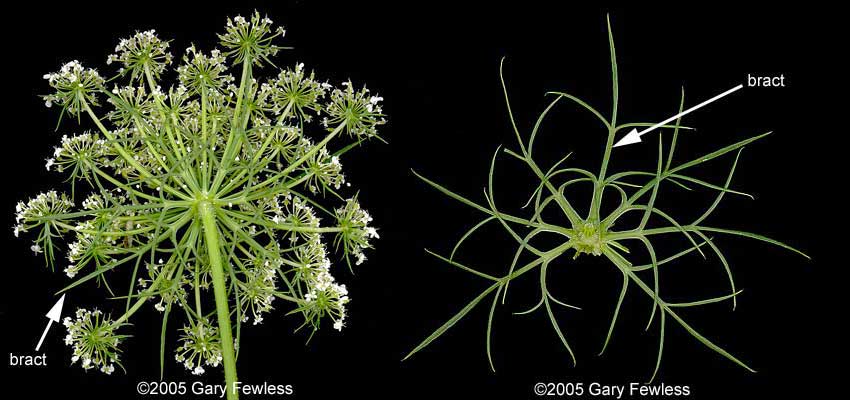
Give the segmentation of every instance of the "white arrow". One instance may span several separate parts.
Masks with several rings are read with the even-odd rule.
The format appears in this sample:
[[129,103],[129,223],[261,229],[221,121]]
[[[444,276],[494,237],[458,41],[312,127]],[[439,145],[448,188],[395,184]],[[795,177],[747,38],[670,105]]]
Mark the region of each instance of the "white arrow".
[[64,293],[60,298],[55,304],[48,312],[46,316],[49,320],[47,325],[43,332],[39,341],[34,351],[39,351],[40,348],[45,338],[47,333],[51,326],[53,322],[59,322],[61,318],[61,315],[65,297]]
[[677,114],[661,122],[647,128],[639,132],[635,127],[625,136],[613,145],[613,147],[617,147],[641,142],[641,136],[651,131],[679,118],[680,117],[698,109],[721,98],[730,94],[743,88],[743,85],[739,85],[701,103]]

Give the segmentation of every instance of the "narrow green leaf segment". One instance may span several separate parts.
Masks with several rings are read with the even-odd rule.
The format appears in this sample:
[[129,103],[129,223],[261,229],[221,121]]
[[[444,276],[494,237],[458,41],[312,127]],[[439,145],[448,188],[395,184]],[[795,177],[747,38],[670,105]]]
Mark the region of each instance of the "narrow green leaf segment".
[[[220,48],[204,52],[190,45],[182,56],[182,63],[171,71],[170,43],[149,30],[121,40],[106,64],[117,64],[118,75],[108,80],[76,61],[64,64],[58,72],[44,75],[53,92],[44,96],[45,106],[61,108],[61,114],[92,125],[95,130],[63,136],[44,166],[67,176],[71,194],[51,190],[17,204],[14,235],[34,234],[31,250],[52,269],[59,259],[70,282],[61,292],[94,283],[105,289],[113,301],[88,310],[83,308],[64,320],[72,363],[109,374],[121,365],[121,345],[133,315],[150,302],[161,315],[160,375],[172,358],[196,376],[223,365],[229,400],[239,396],[231,390],[237,378],[236,362],[240,335],[248,321],[257,326],[276,308],[301,321],[295,325],[309,340],[322,326],[343,330],[349,298],[347,288],[331,274],[363,263],[378,233],[343,174],[341,156],[371,139],[380,139],[378,129],[386,123],[381,97],[348,81],[335,85],[319,80],[301,64],[281,69],[272,62],[282,48],[274,43],[286,32],[256,12],[248,18],[239,16],[228,19],[223,33],[218,35]],[[175,318],[183,323],[176,332],[168,328]],[[122,313],[114,320],[106,310],[121,309]]]
[[[608,349],[630,285],[635,286],[651,301],[647,330],[657,321],[659,336],[658,352],[649,382],[657,376],[661,363],[668,322],[673,321],[707,348],[748,370],[753,369],[699,332],[680,315],[688,308],[729,301],[734,308],[740,290],[736,288],[730,264],[711,235],[717,234],[754,239],[809,257],[790,245],[750,232],[704,225],[726,194],[752,199],[750,195],[730,188],[743,147],[767,136],[770,132],[747,138],[686,162],[676,163],[674,153],[677,145],[681,146],[680,131],[692,129],[682,125],[681,118],[658,129],[667,132],[671,140],[666,142],[660,133],[657,148],[657,162],[648,170],[615,171],[608,167],[619,151],[650,151],[651,146],[632,146],[614,151],[615,136],[634,127],[653,126],[652,122],[618,123],[619,88],[617,60],[612,29],[608,20],[608,38],[611,61],[612,99],[610,118],[584,100],[564,92],[549,92],[554,98],[539,116],[528,134],[523,134],[514,118],[502,67],[500,76],[510,122],[517,140],[518,150],[505,149],[494,154],[483,203],[469,199],[415,172],[422,181],[451,198],[482,213],[482,219],[461,236],[448,257],[429,250],[436,258],[463,271],[487,280],[489,286],[412,350],[405,359],[422,350],[453,327],[487,297],[495,293],[486,326],[486,353],[491,369],[495,370],[491,352],[494,314],[499,304],[504,306],[508,300],[509,284],[526,273],[539,269],[539,301],[531,307],[516,311],[513,315],[526,315],[542,309],[573,364],[577,359],[567,337],[568,328],[557,319],[555,304],[574,310],[580,309],[554,297],[548,288],[560,282],[550,282],[547,270],[553,265],[578,261],[582,256],[605,257],[618,272],[619,294],[600,355]],[[601,122],[604,138],[601,163],[597,174],[585,169],[565,165],[571,152],[550,167],[539,166],[532,154],[537,133],[545,119],[558,103],[570,102],[589,112]],[[729,293],[707,298],[672,302],[665,300],[662,289],[661,266],[683,262],[688,255],[698,254],[707,259],[706,249],[719,261],[729,282]],[[506,264],[503,274],[473,267],[470,263],[458,259],[462,246],[485,225],[497,223],[516,244],[515,256]],[[516,214],[497,208],[493,187],[497,158],[502,152],[526,167],[538,179],[525,206]],[[680,222],[671,211],[657,206],[670,188],[697,195],[706,193],[714,199],[700,217],[686,223]],[[688,175],[691,169],[728,154],[735,154],[726,181],[716,185]],[[590,185],[592,192],[587,207],[576,207],[575,185]],[[662,236],[679,237],[682,247],[668,253],[669,239],[662,246],[656,239]],[[620,201],[610,208],[603,198],[612,195]],[[678,103],[679,114],[685,107],[684,89]],[[635,214],[635,222],[627,222],[626,214]],[[587,215],[580,215],[579,208],[588,210]],[[561,258],[565,254],[572,254],[570,259]],[[636,263],[642,253],[644,262]]]

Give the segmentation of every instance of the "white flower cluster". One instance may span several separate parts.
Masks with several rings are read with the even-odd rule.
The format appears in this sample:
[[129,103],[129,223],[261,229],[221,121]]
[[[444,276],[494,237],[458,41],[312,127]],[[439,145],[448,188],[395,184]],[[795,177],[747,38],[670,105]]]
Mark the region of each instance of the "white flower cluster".
[[386,123],[381,107],[382,97],[375,95],[371,95],[369,89],[365,87],[355,91],[351,82],[342,82],[342,89],[334,89],[331,93],[330,102],[326,107],[327,116],[322,122],[327,129],[333,129],[337,124],[344,123],[346,132],[353,137],[366,138],[377,136],[377,127]]
[[331,262],[328,258],[326,248],[321,239],[321,235],[315,234],[303,245],[298,247],[294,250],[294,255],[293,260],[297,266],[294,269],[296,273],[293,281],[309,281],[314,273],[320,269],[329,270]]
[[47,192],[41,193],[34,198],[30,199],[26,202],[18,202],[16,206],[15,224],[13,227],[14,236],[18,237],[20,232],[26,232],[29,228],[42,224],[41,218],[63,213],[67,212],[74,204],[64,193],[60,194],[52,190]]
[[332,187],[339,190],[345,182],[345,177],[342,171],[342,166],[339,160],[339,157],[330,155],[327,148],[323,147],[312,156],[306,163],[302,164],[302,169],[308,174],[307,187],[313,193],[318,193],[321,185],[321,187]]
[[67,170],[75,170],[75,173],[86,173],[95,165],[100,165],[103,161],[103,156],[107,153],[108,149],[105,141],[95,134],[87,132],[82,134],[71,136],[63,135],[59,146],[54,147],[53,157],[47,159],[45,167],[49,171],[54,165],[59,173]]
[[218,367],[222,361],[222,355],[219,331],[205,318],[193,322],[188,326],[182,328],[183,333],[180,339],[181,345],[176,349],[175,358],[176,361],[183,364],[186,369],[190,371],[195,375],[202,375],[205,371],[203,365],[214,367]]
[[[251,151],[259,151],[263,143],[268,142],[264,151],[264,156],[271,158],[275,161],[272,165],[278,169],[284,168],[284,163],[288,164],[294,160],[298,154],[304,154],[300,149],[311,142],[302,136],[301,128],[297,126],[279,124],[266,126],[253,130],[249,133],[257,143]],[[245,153],[246,158],[254,153]],[[246,145],[246,152],[248,148]]]
[[312,122],[312,117],[308,112],[308,110],[320,115],[322,108],[319,101],[325,97],[327,91],[331,89],[331,85],[325,82],[316,81],[314,71],[306,75],[303,63],[296,63],[295,68],[282,70],[272,82],[264,84],[261,90],[268,94],[264,98],[268,103],[267,105],[275,115],[280,115],[288,106],[296,112],[288,115],[292,117],[297,116],[305,122]]
[[132,86],[134,85],[128,85],[123,87],[114,86],[111,92],[114,96],[106,100],[115,108],[107,114],[107,118],[120,127],[129,127],[138,122],[136,118],[145,118],[149,116],[155,108],[150,100],[151,96],[144,85]]
[[228,50],[226,55],[233,55],[235,63],[240,63],[247,58],[257,65],[261,65],[265,62],[271,63],[269,57],[275,56],[281,48],[271,43],[274,38],[285,36],[285,31],[282,27],[272,28],[273,21],[267,17],[262,17],[256,11],[252,16],[250,22],[240,15],[227,20],[225,33],[219,35],[220,43]]
[[[108,212],[107,208],[117,206],[125,205],[128,201],[128,196],[121,189],[117,188],[115,189],[102,191],[98,193],[92,193],[83,200],[82,204],[83,210],[96,211],[101,211]],[[127,211],[126,216],[134,215],[134,211]],[[121,226],[123,224],[118,223],[117,226]],[[125,222],[124,226],[127,227]]]
[[264,319],[263,314],[272,310],[272,303],[275,298],[277,272],[283,261],[279,259],[275,260],[256,260],[251,262],[251,267],[245,270],[244,274],[245,282],[239,281],[238,284],[241,290],[239,293],[242,310],[242,322],[247,322],[249,319],[249,311],[253,318],[253,324],[256,325],[262,323]]
[[138,278],[137,282],[139,287],[151,293],[153,297],[159,297],[159,301],[153,305],[158,312],[164,312],[169,304],[179,303],[186,298],[186,294],[185,285],[190,281],[184,276],[175,274],[176,265],[171,263],[165,263],[161,258],[156,263],[146,263],[146,268],[149,279]]
[[[126,297],[139,301],[113,323],[97,311],[79,310],[76,319],[65,319],[69,332],[67,342],[75,347],[73,362],[108,373],[114,371],[121,337],[114,332],[149,300],[160,313],[179,306],[185,313],[169,313],[170,317],[185,318],[175,358],[196,375],[222,363],[221,327],[214,325],[215,311],[206,308],[210,300],[185,301],[191,291],[226,285],[228,311],[238,310],[241,325],[260,324],[273,309],[288,307],[286,315],[301,314],[315,330],[322,319],[340,331],[345,323],[348,291],[332,277],[329,253],[362,263],[371,238],[378,237],[368,214],[350,200],[334,213],[339,190],[346,182],[339,156],[355,146],[333,141],[358,142],[377,135],[376,126],[384,124],[380,98],[364,88],[355,92],[348,81],[337,91],[299,63],[266,76],[256,73],[282,48],[271,43],[286,32],[256,12],[250,17],[229,18],[225,33],[219,35],[219,49],[204,53],[190,45],[180,66],[173,65],[168,42],[160,39],[152,29],[121,40],[106,61],[120,71],[107,82],[94,70],[73,61],[44,77],[53,89],[44,102],[97,127],[96,131],[63,136],[45,163],[45,169],[64,173],[72,186],[68,196],[51,191],[17,204],[14,234],[38,229],[31,250],[53,267],[56,259],[67,262],[65,273],[76,285],[87,283],[107,284],[108,269],[130,267],[135,280]],[[199,215],[209,210],[196,207],[201,192],[216,211],[201,222],[218,226],[220,246],[208,245],[213,239],[198,233]],[[333,234],[346,248],[327,250]],[[240,67],[243,79],[236,81],[230,69]],[[74,195],[84,198],[79,209],[73,208]],[[319,226],[326,219],[337,222],[338,226]],[[224,281],[215,272],[226,269]],[[98,99],[108,102],[101,110]]]
[[113,260],[110,254],[110,250],[114,248],[117,241],[114,236],[107,235],[102,233],[105,227],[96,225],[94,220],[81,221],[76,227],[75,225],[76,241],[69,243],[68,247],[67,258],[70,263],[64,271],[68,277],[74,277],[87,263],[94,262],[101,265],[107,264]]
[[372,218],[366,210],[362,209],[358,201],[354,197],[346,200],[345,205],[335,210],[339,225],[342,229],[337,237],[337,241],[343,244],[346,254],[351,254],[355,256],[356,260],[355,264],[360,265],[367,259],[363,251],[372,247],[369,240],[379,238],[379,235],[374,227],[368,226],[372,222]]
[[304,297],[309,312],[315,316],[316,322],[322,317],[326,315],[332,319],[334,329],[341,330],[344,325],[344,321],[346,317],[346,305],[349,301],[348,292],[344,284],[340,284],[336,283],[334,278],[329,271],[330,262],[324,262],[317,265],[312,275],[306,281],[308,290]]
[[103,87],[105,80],[93,69],[83,67],[78,61],[74,60],[63,65],[58,72],[45,74],[43,78],[47,80],[50,86],[55,89],[56,93],[43,96],[46,106],[50,108],[53,104],[57,104],[73,115],[79,115],[83,108],[83,102],[93,105],[98,105],[94,92]]
[[155,79],[164,71],[165,67],[171,63],[173,57],[168,50],[169,42],[160,40],[157,36],[155,30],[138,32],[132,37],[120,40],[119,44],[115,47],[115,53],[108,56],[107,63],[119,62],[123,65],[118,72],[122,75],[130,72],[132,81],[144,79],[147,68]]
[[202,88],[212,91],[221,92],[236,79],[232,75],[226,74],[227,70],[225,63],[225,58],[218,49],[213,49],[209,56],[198,50],[192,45],[186,49],[186,53],[183,57],[184,64],[177,68],[178,76],[180,84],[190,89],[195,93],[200,93]]
[[119,327],[99,310],[95,309],[91,311],[84,309],[77,309],[74,319],[67,317],[62,321],[67,330],[67,334],[65,338],[65,344],[73,348],[71,362],[73,364],[79,361],[83,369],[87,370],[96,368],[106,374],[111,374],[115,369],[115,363],[120,366],[118,346],[125,336],[118,334],[114,331]]
[[[315,329],[319,328],[321,319],[327,316],[332,319],[334,328],[338,330],[342,329],[346,315],[346,305],[349,301],[348,293],[345,285],[336,283],[335,279],[330,272],[331,263],[321,235],[317,233],[304,234],[305,241],[293,249],[293,259],[289,262],[295,264],[293,270],[295,274],[291,280],[294,284],[299,285],[299,290],[303,295],[305,302],[301,309],[305,312],[306,319]],[[296,207],[310,207],[304,205]]]
[[79,61],[73,60],[63,65],[58,72],[44,74],[43,77],[51,85],[60,85],[70,87],[74,86],[79,87],[90,81],[97,81],[102,84],[105,80],[93,69],[83,67]]
[[[270,219],[274,224],[285,224],[292,227],[312,227],[317,228],[320,224],[320,220],[316,215],[312,207],[299,197],[294,197],[290,194],[283,196],[275,196],[271,209],[272,215]],[[299,238],[308,238],[314,234],[306,232],[300,232],[296,230],[291,230],[289,239],[291,243],[297,242]]]
[[86,210],[98,210],[104,208],[106,204],[105,203],[104,199],[101,195],[97,193],[93,193],[86,198],[82,203],[82,207]]

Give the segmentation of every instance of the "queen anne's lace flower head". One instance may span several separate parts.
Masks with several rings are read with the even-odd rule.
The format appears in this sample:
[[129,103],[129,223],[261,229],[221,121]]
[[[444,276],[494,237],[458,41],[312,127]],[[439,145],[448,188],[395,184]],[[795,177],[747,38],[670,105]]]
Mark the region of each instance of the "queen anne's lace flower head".
[[320,224],[320,220],[316,215],[314,209],[301,198],[288,195],[281,197],[277,197],[275,202],[279,202],[280,206],[272,209],[272,215],[269,220],[274,224],[285,225],[292,228],[288,234],[289,240],[293,244],[297,242],[299,238],[306,238],[313,235],[307,230],[298,228],[318,228]]
[[40,224],[45,217],[66,212],[73,206],[73,202],[64,194],[60,194],[52,190],[40,194],[26,202],[19,202],[16,206],[16,213],[15,217],[16,221],[16,237],[18,232],[25,231],[27,226],[36,225]]
[[261,17],[258,12],[254,12],[249,20],[241,16],[237,16],[227,20],[226,33],[219,35],[220,42],[227,50],[225,54],[234,58],[234,63],[241,63],[248,58],[254,65],[272,64],[270,57],[274,57],[281,48],[271,43],[274,39],[285,35],[285,31],[282,27],[272,28],[273,21],[267,17]]
[[304,297],[305,301],[304,309],[308,320],[317,329],[323,317],[329,317],[333,322],[334,329],[341,330],[344,325],[346,314],[346,306],[349,301],[348,292],[345,285],[336,283],[334,278],[329,271],[329,264],[323,264],[317,266],[312,275],[306,280],[307,284],[307,291]]
[[[204,51],[189,45],[179,66],[173,67],[168,41],[160,39],[154,31],[143,31],[120,41],[107,61],[117,73],[107,84],[99,74],[75,61],[63,65],[59,72],[44,75],[54,92],[44,97],[47,106],[59,105],[63,113],[90,118],[92,131],[62,135],[43,167],[69,178],[69,196],[52,190],[17,205],[14,233],[31,232],[35,238],[28,248],[52,266],[58,258],[73,288],[94,283],[111,291],[109,296],[128,300],[116,323],[96,311],[79,311],[75,320],[66,320],[75,363],[111,374],[118,359],[117,347],[122,337],[114,332],[148,303],[164,318],[181,318],[184,322],[175,358],[195,375],[225,362],[230,373],[236,368],[233,333],[269,318],[272,312],[305,318],[305,326],[317,330],[323,324],[340,330],[345,322],[348,291],[331,275],[332,261],[353,258],[361,263],[370,238],[377,237],[367,214],[350,201],[334,213],[347,187],[341,157],[365,139],[377,135],[376,127],[384,123],[379,97],[345,83],[340,91],[319,80],[300,63],[281,71],[270,59],[283,48],[272,42],[284,35],[283,29],[274,27],[271,20],[257,14],[229,19],[216,49]],[[132,282],[127,292],[117,293],[124,275]],[[329,251],[327,244],[335,236],[341,245]],[[82,198],[81,207],[74,207],[74,198]],[[259,66],[275,68],[266,74]]]
[[202,375],[205,371],[203,366],[218,367],[222,361],[222,353],[220,339],[217,329],[206,319],[200,319],[189,325],[183,327],[180,339],[180,346],[176,349],[175,360],[184,365],[184,367],[195,375]]
[[150,73],[153,79],[158,79],[160,75],[172,61],[172,56],[168,49],[170,43],[159,39],[154,29],[149,31],[138,32],[130,38],[122,39],[115,49],[115,53],[108,56],[107,63],[119,62],[122,66],[118,73],[124,75],[129,73],[131,81],[144,80],[146,73]]
[[322,188],[327,188],[340,189],[345,182],[345,177],[342,172],[342,167],[338,156],[330,155],[328,151],[324,148],[313,154],[309,160],[303,164],[303,169],[310,177],[307,183],[308,188],[311,192],[316,193]]
[[39,194],[25,202],[18,202],[15,208],[15,224],[12,229],[16,238],[23,232],[39,230],[38,238],[30,248],[36,254],[43,253],[47,264],[53,267],[54,260],[53,253],[53,238],[61,228],[53,217],[68,212],[74,204],[66,194],[60,194],[53,190]]
[[107,222],[97,219],[93,219],[82,222],[75,227],[76,235],[76,241],[72,242],[68,245],[67,258],[71,264],[64,270],[69,277],[74,277],[85,265],[106,265],[113,261],[112,254],[116,253],[117,237],[109,234],[107,229],[111,225]]
[[317,81],[314,72],[306,73],[303,63],[297,63],[294,68],[282,70],[278,75],[276,79],[266,86],[269,93],[268,99],[270,110],[278,116],[288,108],[293,108],[295,112],[288,114],[292,117],[298,117],[307,122],[312,120],[311,113],[319,115],[322,111],[321,101],[331,87],[329,84]]
[[79,363],[84,370],[97,369],[106,374],[111,374],[115,369],[115,365],[120,365],[120,351],[118,347],[126,336],[116,332],[123,324],[114,322],[99,310],[95,309],[91,311],[84,309],[77,309],[75,318],[67,317],[62,321],[67,330],[67,334],[65,338],[65,344],[71,346],[72,350],[71,364]]
[[108,150],[103,139],[102,140],[98,134],[87,132],[82,134],[71,136],[63,135],[60,142],[60,145],[54,148],[53,156],[47,160],[45,167],[49,170],[54,169],[59,172],[69,171],[75,179],[77,177],[89,178],[92,168],[101,165]]
[[372,218],[368,212],[360,207],[360,205],[356,198],[347,199],[344,206],[336,210],[336,216],[341,230],[334,241],[337,246],[342,245],[346,254],[350,254],[354,256],[356,265],[362,264],[366,259],[364,250],[371,248],[370,240],[380,238],[375,228],[370,226]]
[[[256,137],[258,142],[268,141],[268,143],[263,151],[266,156],[274,159],[276,168],[283,169],[284,165],[296,160],[296,155],[303,154],[302,147],[313,144],[308,142],[303,142],[307,139],[303,137],[301,128],[297,126],[282,124],[276,124],[260,129],[251,132],[251,135]],[[258,149],[250,149],[253,151],[258,151]]]
[[63,108],[66,113],[79,117],[85,105],[95,106],[99,104],[96,95],[98,91],[102,89],[105,81],[94,69],[83,67],[78,61],[74,60],[63,65],[58,72],[45,74],[44,78],[55,91],[53,94],[42,96],[47,107],[51,107],[55,104]]
[[178,266],[173,263],[166,263],[161,259],[153,263],[146,263],[145,267],[148,275],[148,279],[142,278],[138,278],[137,283],[140,289],[151,291],[154,300],[159,300],[154,303],[154,308],[160,312],[164,312],[170,305],[184,301],[187,295],[185,286],[192,282],[183,274],[177,274],[178,270]]
[[371,95],[369,90],[365,87],[355,91],[351,82],[347,81],[342,83],[342,89],[336,88],[331,92],[330,101],[326,108],[327,116],[322,123],[329,129],[333,129],[338,124],[343,123],[346,131],[349,135],[359,138],[367,138],[377,136],[377,127],[386,123],[381,106],[383,98],[376,95]]
[[281,259],[272,260],[266,259],[252,260],[253,268],[246,270],[244,274],[244,281],[239,281],[240,289],[240,300],[242,317],[242,321],[247,322],[252,316],[254,325],[262,323],[264,319],[264,314],[272,310],[272,303],[275,299],[277,276],[277,272],[282,263]]
[[219,92],[223,93],[226,89],[235,79],[232,75],[228,74],[224,55],[217,49],[212,50],[208,56],[197,49],[192,45],[186,49],[186,53],[183,57],[184,64],[178,67],[177,70],[180,83],[194,93],[201,93],[202,89],[206,89],[213,92]]
[[151,95],[144,85],[133,86],[131,85],[121,87],[116,86],[111,90],[112,96],[106,100],[115,108],[107,114],[108,118],[119,127],[133,127],[138,122],[137,118],[147,118],[157,109],[150,100]]

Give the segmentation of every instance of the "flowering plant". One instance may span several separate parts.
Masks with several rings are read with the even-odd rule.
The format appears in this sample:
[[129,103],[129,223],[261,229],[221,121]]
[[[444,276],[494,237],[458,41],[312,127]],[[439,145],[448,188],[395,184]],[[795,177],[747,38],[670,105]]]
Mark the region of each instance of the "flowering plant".
[[[164,83],[173,61],[168,42],[149,30],[120,41],[106,63],[120,67],[111,80],[73,60],[45,77],[53,92],[43,96],[46,106],[60,108],[62,116],[90,119],[96,130],[63,137],[46,164],[46,169],[67,175],[71,194],[49,191],[17,204],[15,234],[34,233],[32,252],[43,254],[47,265],[53,268],[63,239],[67,244],[65,274],[74,280],[63,292],[94,280],[116,297],[127,300],[122,314],[114,319],[100,310],[78,310],[74,318],[65,318],[66,343],[73,348],[72,362],[110,374],[120,364],[120,346],[131,317],[147,302],[162,314],[161,368],[163,364],[167,321],[177,307],[185,319],[174,358],[196,375],[223,364],[228,388],[237,380],[235,359],[242,323],[258,324],[275,307],[302,318],[311,335],[325,323],[340,331],[345,324],[348,291],[331,275],[331,252],[344,259],[349,268],[362,263],[378,234],[355,196],[346,198],[339,191],[348,190],[339,157],[367,139],[379,137],[377,129],[386,122],[381,107],[382,98],[345,81],[338,88],[316,79],[301,63],[282,69],[275,66],[272,59],[283,48],[273,43],[286,32],[255,12],[250,18],[229,18],[218,49],[205,53],[192,46],[186,49],[172,85]],[[116,296],[115,270],[131,269],[126,295]],[[277,72],[263,81],[256,70],[270,66]],[[348,138],[351,143],[331,149],[332,140]],[[238,81],[230,72],[230,65],[242,69]],[[320,205],[328,200],[340,203],[335,209]],[[75,209],[76,199],[82,197],[82,208]],[[333,252],[324,243],[332,236]],[[228,389],[228,398],[238,397]]]

